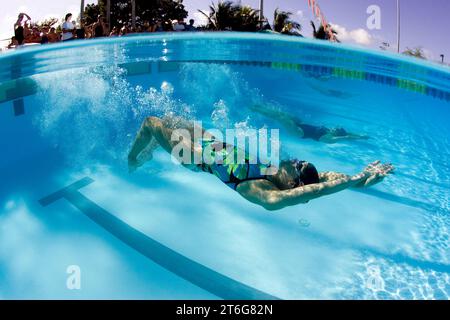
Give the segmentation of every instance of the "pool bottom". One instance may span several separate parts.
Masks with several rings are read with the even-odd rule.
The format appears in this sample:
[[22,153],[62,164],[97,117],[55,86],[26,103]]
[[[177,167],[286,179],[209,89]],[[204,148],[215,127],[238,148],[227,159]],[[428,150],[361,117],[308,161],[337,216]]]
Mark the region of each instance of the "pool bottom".
[[[7,286],[2,298],[122,298],[165,299],[218,298],[168,272],[142,256],[91,221],[66,201],[59,201],[44,208],[38,203],[39,198],[57,190],[57,186],[65,185],[87,175],[96,181],[81,190],[81,194],[134,228],[189,258],[231,278],[282,299],[395,299],[408,298],[427,299],[448,297],[449,279],[448,265],[413,258],[403,250],[416,244],[416,240],[405,236],[418,228],[424,219],[422,210],[409,210],[407,214],[397,217],[391,213],[407,209],[401,205],[385,205],[385,210],[375,209],[378,201],[371,196],[347,192],[339,198],[324,200],[319,205],[299,206],[274,215],[246,202],[212,176],[190,172],[172,164],[164,153],[158,152],[155,156],[155,162],[147,165],[131,177],[124,169],[93,164],[84,170],[76,172],[64,171],[55,176],[42,180],[21,196],[8,196],[0,221],[7,232],[3,233],[0,246],[2,271]],[[79,265],[82,271],[82,290],[69,290],[65,287],[67,278],[66,270],[69,265]],[[345,209],[343,204],[349,196],[359,198],[361,205],[352,205],[352,210]],[[397,226],[389,235],[382,232],[386,223]],[[358,214],[358,207],[365,208],[364,215]],[[197,202],[208,193],[208,201]]]

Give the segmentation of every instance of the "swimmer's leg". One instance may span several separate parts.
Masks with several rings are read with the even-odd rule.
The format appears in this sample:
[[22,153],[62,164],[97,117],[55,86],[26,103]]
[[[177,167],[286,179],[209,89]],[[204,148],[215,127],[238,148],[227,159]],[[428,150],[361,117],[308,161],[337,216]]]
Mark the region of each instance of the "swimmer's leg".
[[151,117],[145,119],[140,128],[137,134],[134,142],[128,156],[129,159],[136,159],[142,150],[148,146],[154,137],[152,132],[153,130],[153,122]]
[[168,117],[164,117],[162,120],[165,126],[173,128],[183,129],[187,130],[190,134],[191,140],[194,144],[195,132],[196,132],[201,134],[203,139],[212,140],[216,138],[212,135],[200,125],[200,123],[192,120],[188,120],[184,118],[177,116],[170,116]]
[[[149,117],[144,120],[138,133],[137,134],[134,142],[128,156],[128,161],[130,172],[136,170],[136,168],[142,165],[146,161],[151,160],[153,151],[159,146],[157,139],[158,134],[155,137],[155,129],[162,126],[162,120],[156,117]],[[138,158],[141,153],[143,154],[144,161],[138,161]]]
[[[171,141],[172,134],[175,129],[186,129],[190,134],[190,140],[183,139],[183,144],[185,144],[185,148],[189,149],[193,152],[202,152],[194,148],[193,138],[195,124],[179,117],[172,117],[174,116],[161,119],[157,117],[149,117],[145,119],[136,137],[128,156],[128,163],[130,172],[134,171],[141,166],[147,161],[151,160],[153,151],[159,146],[163,147],[169,153],[172,151],[173,145]],[[205,131],[199,127],[202,133],[206,136]]]
[[349,133],[343,136],[336,136],[331,133],[328,133],[320,138],[319,141],[325,143],[332,144],[344,141],[366,140],[370,139],[370,137],[366,135],[361,135]]
[[138,159],[138,166],[140,166],[147,162],[152,160],[153,158],[153,152],[160,146],[156,139],[153,137],[148,145],[142,150],[138,156],[137,161]]

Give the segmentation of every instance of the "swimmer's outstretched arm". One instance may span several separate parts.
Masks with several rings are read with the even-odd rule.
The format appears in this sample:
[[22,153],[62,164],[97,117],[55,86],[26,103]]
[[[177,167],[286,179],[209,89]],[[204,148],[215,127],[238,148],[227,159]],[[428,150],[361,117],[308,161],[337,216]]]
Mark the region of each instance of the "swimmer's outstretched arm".
[[274,211],[282,209],[286,207],[293,206],[306,203],[314,199],[339,192],[349,188],[354,187],[361,183],[369,177],[365,173],[350,177],[340,178],[340,179],[304,186],[289,190],[280,190],[272,183],[264,180],[252,181],[239,185],[237,191],[246,199],[254,203],[263,206],[266,210]]
[[311,200],[342,191],[349,188],[357,188],[368,187],[380,182],[395,169],[391,164],[383,165],[379,162],[374,162],[365,169],[362,173],[352,176],[331,172],[322,174],[320,178],[322,182],[289,190],[279,190],[275,185],[268,181],[262,180],[247,182],[239,185],[237,191],[246,199],[271,211],[279,210],[286,207],[306,203]]

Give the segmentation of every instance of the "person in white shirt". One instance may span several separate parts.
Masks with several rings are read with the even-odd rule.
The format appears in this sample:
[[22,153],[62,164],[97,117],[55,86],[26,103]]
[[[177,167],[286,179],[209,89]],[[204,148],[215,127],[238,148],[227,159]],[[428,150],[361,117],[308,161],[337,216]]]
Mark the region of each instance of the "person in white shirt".
[[185,27],[183,23],[181,21],[181,23],[177,20],[173,20],[173,23],[172,21],[174,31],[184,31],[185,29]]
[[73,14],[69,13],[65,16],[65,21],[62,26],[62,39],[63,41],[72,40],[74,39],[74,32],[75,28],[72,22],[70,21],[72,17],[72,15]]

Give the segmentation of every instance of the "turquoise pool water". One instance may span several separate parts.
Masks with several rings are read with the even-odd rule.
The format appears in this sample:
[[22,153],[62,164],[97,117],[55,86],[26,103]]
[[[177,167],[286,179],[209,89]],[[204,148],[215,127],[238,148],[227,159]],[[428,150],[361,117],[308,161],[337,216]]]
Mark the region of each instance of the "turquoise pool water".
[[[14,51],[0,56],[0,299],[23,298],[63,298],[214,299],[218,298],[301,299],[446,299],[450,298],[449,203],[450,175],[450,69],[416,60],[339,45],[274,35],[222,33],[190,34],[166,34],[79,42]],[[320,171],[334,170],[354,175],[375,159],[393,163],[398,171],[380,184],[368,190],[349,190],[302,205],[271,212],[248,202],[211,175],[191,172],[170,162],[170,155],[158,149],[153,159],[133,174],[128,174],[127,153],[144,117],[171,113],[202,121],[206,127],[247,129],[268,127],[280,129],[282,153],[313,162]],[[250,110],[254,105],[279,110],[314,125],[341,126],[350,131],[370,136],[369,140],[327,144],[296,137],[276,121]],[[80,290],[67,285],[71,265],[80,272]]]

